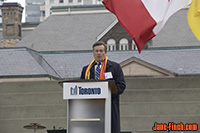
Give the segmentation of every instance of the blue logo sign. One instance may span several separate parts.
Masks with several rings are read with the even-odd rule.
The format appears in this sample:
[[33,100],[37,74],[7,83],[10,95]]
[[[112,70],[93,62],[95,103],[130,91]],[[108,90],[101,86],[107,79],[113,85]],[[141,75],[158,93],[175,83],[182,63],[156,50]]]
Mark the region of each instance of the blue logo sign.
[[79,87],[75,86],[74,89],[72,86],[70,89],[70,95],[77,95],[77,88]]
[[76,84],[75,86],[70,88],[70,95],[100,95],[101,93],[101,88],[84,88],[80,86],[78,88]]

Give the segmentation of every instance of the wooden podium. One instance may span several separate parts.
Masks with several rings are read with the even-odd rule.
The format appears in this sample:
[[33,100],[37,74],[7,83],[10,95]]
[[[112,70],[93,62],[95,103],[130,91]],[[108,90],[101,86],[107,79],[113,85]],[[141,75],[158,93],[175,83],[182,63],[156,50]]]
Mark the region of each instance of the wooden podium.
[[65,81],[59,82],[60,84],[63,88],[63,99],[68,101],[67,102],[67,132],[70,133],[111,133],[111,95],[112,93],[116,93],[116,89],[114,81],[98,80],[77,80],[75,81]]

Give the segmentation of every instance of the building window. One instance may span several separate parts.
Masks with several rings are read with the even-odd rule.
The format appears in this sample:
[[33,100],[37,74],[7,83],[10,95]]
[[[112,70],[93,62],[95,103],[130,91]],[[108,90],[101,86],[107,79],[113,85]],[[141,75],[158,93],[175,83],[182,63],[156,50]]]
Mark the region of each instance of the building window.
[[122,38],[119,43],[119,50],[128,50],[128,40],[126,38]]
[[96,0],[97,5],[98,4],[102,4],[102,0]]
[[134,41],[132,41],[132,50],[137,50],[137,47]]
[[50,4],[54,4],[54,0],[50,0]]
[[108,51],[112,51],[116,50],[116,43],[114,39],[109,39],[107,42],[107,49]]
[[59,0],[59,3],[64,3],[64,0]]
[[79,3],[83,1],[82,0],[78,0]]
[[45,17],[45,11],[41,11],[41,16],[44,17]]
[[69,3],[72,3],[73,1],[74,0],[69,0]]
[[110,45],[112,44],[108,45],[108,51],[114,51],[115,49],[115,45],[114,44]]

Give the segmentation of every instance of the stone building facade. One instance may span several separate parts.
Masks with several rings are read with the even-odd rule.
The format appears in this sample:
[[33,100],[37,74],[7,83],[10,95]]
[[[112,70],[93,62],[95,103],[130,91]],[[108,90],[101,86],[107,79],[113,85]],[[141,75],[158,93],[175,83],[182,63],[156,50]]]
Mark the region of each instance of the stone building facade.
[[[105,33],[100,40],[104,42],[108,45],[108,51],[123,50],[137,50],[137,48],[134,41],[121,25],[120,25],[118,21],[117,23],[116,21],[116,25],[114,21],[114,26],[110,26],[113,27]],[[150,41],[145,44],[144,49],[147,49],[148,47],[149,44],[150,46],[151,41]]]

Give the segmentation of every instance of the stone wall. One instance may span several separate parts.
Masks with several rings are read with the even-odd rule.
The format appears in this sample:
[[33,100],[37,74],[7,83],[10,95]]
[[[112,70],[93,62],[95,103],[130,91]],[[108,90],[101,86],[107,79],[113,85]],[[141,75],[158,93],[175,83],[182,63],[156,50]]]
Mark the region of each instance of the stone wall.
[[21,40],[19,39],[1,39],[1,48],[12,47],[14,47],[16,44],[17,43]]
[[[162,123],[166,123],[171,122],[178,123],[182,122],[183,124],[190,123],[197,123],[199,126],[200,112],[199,108],[200,106],[200,76],[194,77],[178,77],[156,78],[126,78],[127,87],[124,93],[120,97],[121,128],[122,131],[129,131],[143,133],[151,132],[155,122]],[[36,131],[38,133],[47,133],[47,129],[53,129],[53,125],[57,128],[61,127],[66,129],[67,109],[66,101],[63,99],[62,88],[58,85],[58,81],[32,81],[27,82],[0,82],[0,133],[33,133],[33,130],[24,129],[23,126],[32,123],[39,123],[44,126],[46,126],[46,129]]]

